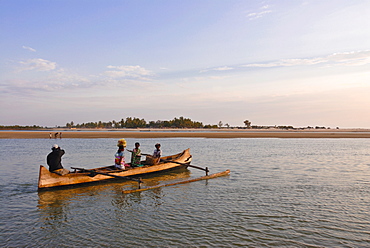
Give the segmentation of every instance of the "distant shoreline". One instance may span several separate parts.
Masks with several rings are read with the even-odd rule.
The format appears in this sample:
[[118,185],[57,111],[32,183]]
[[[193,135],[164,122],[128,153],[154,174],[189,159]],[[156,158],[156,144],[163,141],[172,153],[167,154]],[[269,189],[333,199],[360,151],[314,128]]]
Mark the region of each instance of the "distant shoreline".
[[[349,129],[297,130],[286,130],[270,129],[266,130],[262,129],[219,129],[215,130],[203,129],[137,129],[120,131],[116,129],[108,130],[85,129],[79,130],[55,129],[51,130],[37,130],[33,131],[13,130],[0,130],[0,139],[49,139],[49,135],[51,132],[53,140],[56,132],[62,132],[62,139],[75,138],[87,139],[100,138],[370,138],[370,129]],[[58,134],[58,139],[60,138]]]

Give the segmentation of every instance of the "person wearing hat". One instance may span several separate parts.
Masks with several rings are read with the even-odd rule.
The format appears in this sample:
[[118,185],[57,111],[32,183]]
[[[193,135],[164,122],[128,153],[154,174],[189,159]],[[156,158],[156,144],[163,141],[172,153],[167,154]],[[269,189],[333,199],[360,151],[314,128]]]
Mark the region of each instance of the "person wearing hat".
[[69,173],[70,171],[66,169],[64,169],[61,163],[61,159],[62,157],[65,153],[66,152],[62,149],[56,144],[51,148],[52,150],[52,152],[48,154],[47,159],[47,163],[49,167],[49,171],[60,175],[64,175]]
[[125,139],[120,139],[117,144],[118,148],[117,152],[115,154],[115,167],[119,169],[123,170],[127,169],[125,168],[126,164],[125,161],[124,148],[125,148],[127,143],[126,143]]

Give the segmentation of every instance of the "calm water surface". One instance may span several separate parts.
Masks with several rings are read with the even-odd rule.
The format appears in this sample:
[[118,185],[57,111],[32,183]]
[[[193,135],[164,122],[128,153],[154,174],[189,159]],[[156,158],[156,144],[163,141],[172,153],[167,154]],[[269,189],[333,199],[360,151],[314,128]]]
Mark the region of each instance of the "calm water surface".
[[[164,155],[174,154],[190,146],[193,157],[192,164],[204,167],[208,166],[213,174],[230,168],[230,176],[124,195],[121,189],[131,189],[137,187],[136,183],[115,181],[71,188],[37,192],[38,166],[45,163],[45,158],[56,141],[66,152],[62,164],[67,168],[72,166],[90,168],[112,164],[117,139],[73,139],[51,140],[45,139],[0,140],[0,225],[0,247],[225,247],[370,247],[370,139],[184,139],[174,138],[170,139],[127,139],[129,148],[133,148],[134,142],[140,141],[143,153],[151,153],[155,143],[161,142]],[[190,168],[186,170],[143,177],[146,186],[179,181],[202,176],[205,172]]]

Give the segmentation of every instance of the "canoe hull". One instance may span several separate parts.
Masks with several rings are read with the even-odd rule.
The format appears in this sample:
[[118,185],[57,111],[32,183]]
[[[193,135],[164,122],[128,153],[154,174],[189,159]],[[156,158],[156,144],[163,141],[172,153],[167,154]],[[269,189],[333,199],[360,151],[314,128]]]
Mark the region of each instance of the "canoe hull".
[[[72,172],[66,175],[62,176],[51,172],[46,168],[44,166],[40,165],[39,179],[38,184],[38,189],[73,185],[89,183],[101,181],[106,180],[114,179],[114,177],[98,174],[94,176],[89,176],[92,174],[88,172]],[[187,164],[190,164],[192,157],[190,153],[190,149],[187,149],[180,153],[170,156],[163,157],[164,160],[168,160],[177,162],[178,163],[166,162],[161,163],[154,165],[146,165],[142,167],[131,168],[126,170],[114,172],[111,171],[109,166],[93,169],[94,170],[100,172],[108,173],[117,176],[135,176],[170,170],[182,167],[187,167]]]

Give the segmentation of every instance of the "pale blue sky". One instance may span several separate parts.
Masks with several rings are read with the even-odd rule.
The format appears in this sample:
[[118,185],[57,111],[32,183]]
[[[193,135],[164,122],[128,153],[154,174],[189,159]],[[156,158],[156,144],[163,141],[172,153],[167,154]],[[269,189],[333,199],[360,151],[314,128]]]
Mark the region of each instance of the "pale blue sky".
[[76,123],[117,120],[131,116],[151,120],[167,120],[182,116],[208,124],[227,123],[233,126],[244,126],[243,121],[247,119],[256,125],[292,125],[296,127],[311,126],[370,128],[370,2],[358,0],[309,1],[284,1],[189,0],[185,1],[167,0],[126,1],[112,0],[89,1],[85,0],[23,0],[0,0],[0,102],[1,106],[0,125],[34,125],[49,126],[64,125],[72,120]]

